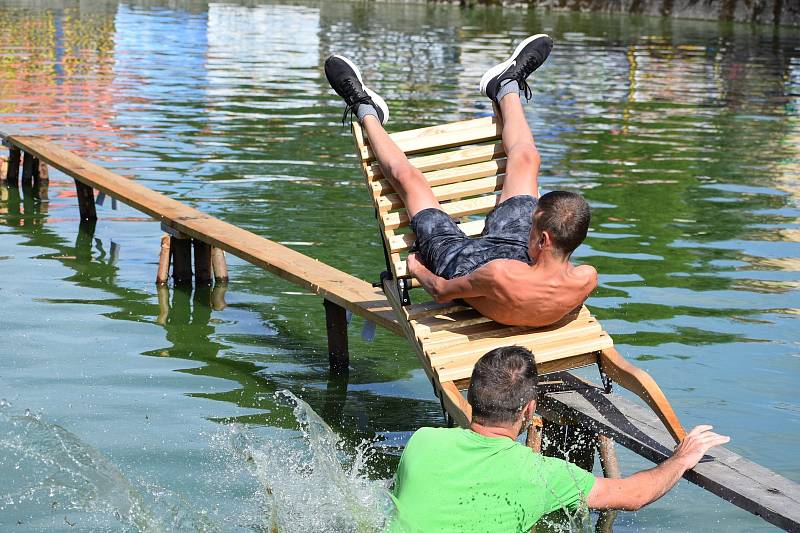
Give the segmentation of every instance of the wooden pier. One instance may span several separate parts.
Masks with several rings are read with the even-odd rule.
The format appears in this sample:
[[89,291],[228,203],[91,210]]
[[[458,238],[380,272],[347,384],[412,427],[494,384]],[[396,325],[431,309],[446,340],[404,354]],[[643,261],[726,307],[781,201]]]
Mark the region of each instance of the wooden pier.
[[[42,138],[33,136],[13,136],[0,132],[0,138],[9,150],[9,156],[0,165],[0,173],[7,187],[23,187],[25,194],[41,194],[47,183],[48,165],[75,179],[81,220],[96,220],[95,193],[100,192],[154,218],[169,234],[162,241],[158,278],[163,284],[167,278],[164,256],[173,258],[173,271],[178,268],[179,281],[192,280],[191,267],[194,249],[195,283],[224,282],[228,277],[219,251],[235,255],[323,298],[332,373],[347,368],[348,360],[346,311],[350,311],[398,335],[404,334],[392,308],[380,288],[279,244],[205,214],[90,162]],[[597,386],[564,373],[548,375],[538,409],[544,419],[544,433],[563,426],[563,431],[597,436],[596,442],[605,474],[610,477],[621,475],[610,451],[610,439],[653,462],[660,462],[670,455],[674,441],[653,413]],[[683,476],[691,482],[787,531],[800,531],[800,485],[749,461],[725,448],[714,448],[709,459]],[[593,465],[595,448],[593,444],[581,456],[585,467]],[[463,399],[461,390],[450,391]],[[532,442],[539,437],[532,432],[529,436]],[[445,401],[444,406],[450,410],[455,407]],[[448,414],[454,418],[460,415],[454,411]],[[154,242],[154,254],[159,250]]]

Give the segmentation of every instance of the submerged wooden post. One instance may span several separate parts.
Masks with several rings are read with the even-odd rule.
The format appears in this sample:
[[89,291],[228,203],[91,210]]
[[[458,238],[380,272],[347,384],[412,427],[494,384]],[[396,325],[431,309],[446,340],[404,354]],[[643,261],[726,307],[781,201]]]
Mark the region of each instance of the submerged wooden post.
[[94,190],[89,186],[76,179],[75,182],[81,220],[97,220],[95,204]]
[[32,187],[33,181],[34,166],[38,166],[38,161],[35,157],[27,152],[23,154],[22,170],[21,185],[23,188],[28,187]]
[[170,238],[167,234],[161,237],[161,244],[158,267],[156,279],[156,285],[165,285],[168,283],[170,263]]
[[347,321],[346,310],[342,307],[335,303],[325,299],[323,303],[325,309],[328,346],[330,368],[332,372],[341,372],[348,368],[349,364],[349,354],[347,328]]
[[170,308],[169,301],[169,288],[165,285],[159,285],[157,288],[157,292],[159,308],[159,313],[157,317],[156,322],[161,325],[166,325],[169,315]]
[[[605,435],[597,434],[598,453],[605,478],[618,479],[622,477],[614,446],[613,440]],[[613,524],[617,515],[617,510],[603,510],[599,514],[595,529],[596,533],[613,533]]]
[[191,239],[182,239],[172,236],[170,238],[170,246],[172,259],[173,275],[173,280],[175,284],[180,285],[191,284],[192,278],[192,269],[191,262],[192,256]]
[[197,287],[204,286],[208,286],[212,285],[212,270],[211,245],[197,239],[193,240],[194,262],[194,270],[195,284]]
[[9,156],[7,164],[6,182],[9,187],[19,187],[19,172],[21,153],[20,149],[15,147],[10,147]]
[[211,247],[211,259],[215,283],[227,283],[229,280],[225,255],[222,249],[215,247]]
[[212,309],[216,311],[220,311],[224,310],[227,306],[225,299],[225,295],[227,288],[224,283],[215,285],[211,293],[211,305]]
[[33,186],[38,194],[40,200],[47,200],[48,196],[49,180],[49,172],[46,163],[38,159],[35,159],[33,169]]

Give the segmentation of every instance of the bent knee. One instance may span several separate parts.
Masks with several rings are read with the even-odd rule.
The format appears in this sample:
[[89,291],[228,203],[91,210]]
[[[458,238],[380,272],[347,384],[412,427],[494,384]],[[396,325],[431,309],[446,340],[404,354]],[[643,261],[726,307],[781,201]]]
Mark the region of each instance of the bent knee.
[[391,174],[393,178],[407,186],[412,186],[417,182],[421,183],[425,181],[420,171],[415,167],[409,163],[407,162],[391,166]]

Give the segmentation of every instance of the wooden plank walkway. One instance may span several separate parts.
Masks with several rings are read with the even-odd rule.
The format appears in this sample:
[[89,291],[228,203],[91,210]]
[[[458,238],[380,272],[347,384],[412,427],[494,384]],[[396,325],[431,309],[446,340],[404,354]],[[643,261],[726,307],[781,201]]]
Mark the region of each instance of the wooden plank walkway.
[[275,242],[201,212],[86,160],[42,138],[34,136],[8,136],[7,141],[75,179],[152,217],[177,231],[221,249],[339,305],[397,334],[402,334],[393,311],[380,288],[374,288],[371,284]]
[[[343,307],[401,336],[403,331],[381,289],[284,246],[205,214],[92,163],[37,136],[9,136],[0,131],[0,138],[60,170],[80,183],[103,192],[188,236],[224,250]],[[555,422],[572,421],[608,437],[649,460],[660,462],[670,455],[674,441],[653,413],[614,394],[605,394],[568,373],[549,374],[548,381],[562,381],[565,385],[583,389],[566,391],[548,390],[540,399],[540,411],[544,417]],[[787,531],[800,531],[800,485],[724,449],[714,449],[714,462],[703,463],[684,475],[688,480]],[[447,382],[442,400],[450,415],[454,418],[463,413],[466,402],[454,382]]]
[[[608,394],[565,372],[547,376],[551,382],[563,381],[563,387],[556,386],[541,396],[538,407],[543,417],[553,420],[566,420],[611,438],[616,442],[655,463],[660,463],[671,455],[674,441],[657,417],[651,412],[613,393]],[[711,449],[708,456],[714,460],[703,461],[684,475],[687,480],[782,529],[795,532],[800,531],[800,485],[742,457],[723,447]],[[570,388],[579,390],[558,391],[558,388]]]

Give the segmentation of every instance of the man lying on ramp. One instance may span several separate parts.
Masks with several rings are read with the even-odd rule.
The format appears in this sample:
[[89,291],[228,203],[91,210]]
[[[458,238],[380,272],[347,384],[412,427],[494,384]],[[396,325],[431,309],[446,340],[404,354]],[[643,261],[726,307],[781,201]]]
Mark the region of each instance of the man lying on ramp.
[[388,109],[384,100],[363,84],[358,68],[346,58],[334,54],[325,63],[326,77],[333,88],[343,99],[364,127],[382,172],[403,201],[416,236],[415,253],[410,254],[407,261],[409,271],[439,303],[461,298],[484,315],[502,324],[537,327],[554,323],[582,304],[597,284],[597,272],[590,265],[572,266],[569,261],[572,253],[586,236],[590,220],[590,207],[579,194],[556,190],[539,198],[537,180],[540,158],[524,114],[520,97],[530,98],[531,92],[525,79],[547,59],[553,45],[551,37],[541,34],[523,40],[508,60],[488,70],[481,79],[480,91],[495,104],[502,118],[502,142],[507,155],[506,174],[498,205],[487,217],[482,236],[469,238],[443,210],[423,174],[411,164],[403,152],[390,138],[382,126],[388,121]]

